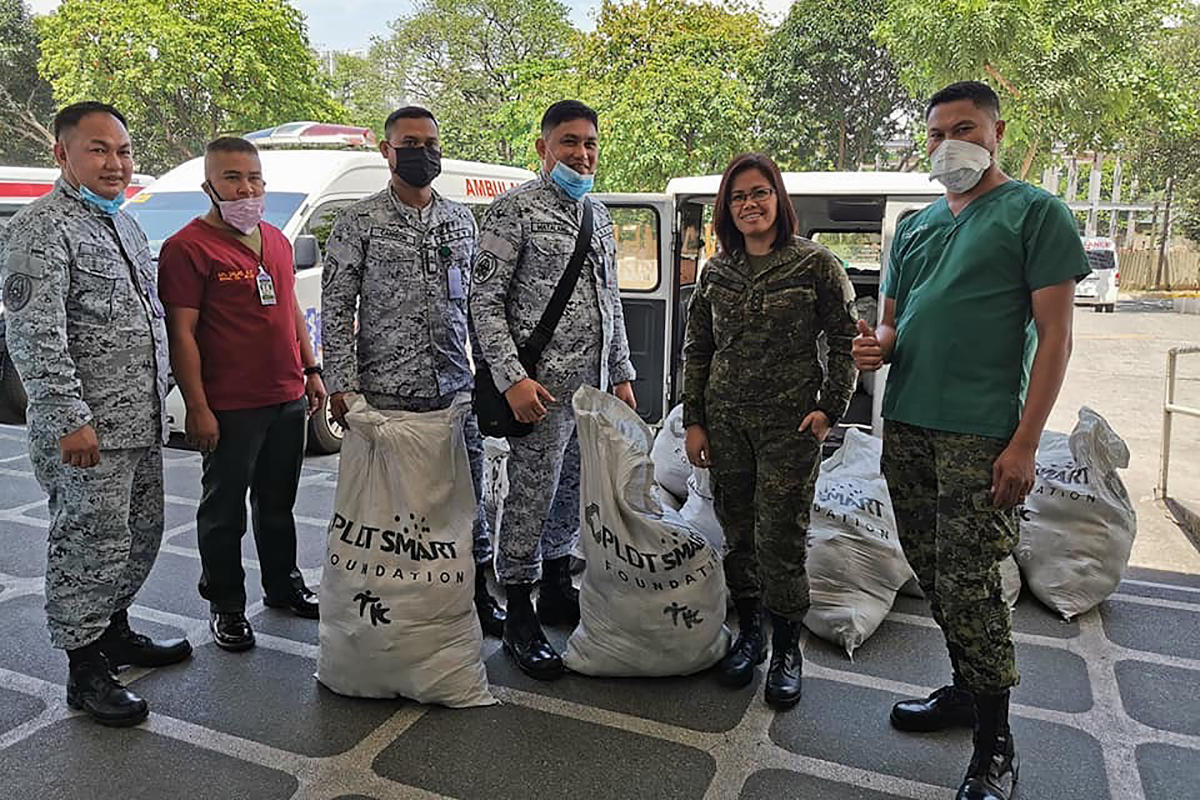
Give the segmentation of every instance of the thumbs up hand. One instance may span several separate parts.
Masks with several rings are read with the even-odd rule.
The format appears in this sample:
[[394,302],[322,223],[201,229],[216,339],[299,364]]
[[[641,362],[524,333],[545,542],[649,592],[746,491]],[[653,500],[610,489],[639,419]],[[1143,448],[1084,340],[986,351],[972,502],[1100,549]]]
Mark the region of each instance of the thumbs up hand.
[[862,372],[871,372],[879,370],[883,365],[883,350],[873,328],[864,320],[859,320],[857,324],[858,334],[852,341],[852,356],[856,366]]

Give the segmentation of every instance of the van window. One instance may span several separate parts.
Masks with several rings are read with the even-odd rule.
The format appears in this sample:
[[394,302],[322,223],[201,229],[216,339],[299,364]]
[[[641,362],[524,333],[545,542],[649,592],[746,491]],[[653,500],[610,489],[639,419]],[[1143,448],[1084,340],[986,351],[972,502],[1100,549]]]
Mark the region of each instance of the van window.
[[877,232],[816,231],[810,233],[810,238],[830,249],[842,262],[845,268],[851,269],[879,271],[881,267],[882,234]]
[[[208,196],[201,191],[152,193],[143,191],[125,204],[124,209],[136,219],[147,236],[152,254],[157,258],[163,242],[195,218],[207,213],[211,205]],[[277,228],[283,228],[307,197],[302,193],[268,192],[266,196],[264,220]]]
[[1112,250],[1090,249],[1085,251],[1089,268],[1093,270],[1102,269],[1114,269],[1116,265],[1115,254]]
[[319,247],[319,252],[323,254],[326,248],[326,244],[339,211],[353,204],[354,200],[346,199],[328,201],[315,209],[306,222],[301,233],[316,236]]
[[627,291],[655,291],[659,282],[659,224],[658,213],[653,207],[609,207],[616,246],[619,289]]

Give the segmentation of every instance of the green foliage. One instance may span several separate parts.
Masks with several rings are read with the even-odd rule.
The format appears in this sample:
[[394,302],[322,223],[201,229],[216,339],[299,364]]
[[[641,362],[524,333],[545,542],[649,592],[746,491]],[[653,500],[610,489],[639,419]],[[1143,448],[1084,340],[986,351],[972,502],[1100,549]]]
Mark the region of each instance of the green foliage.
[[28,8],[22,0],[0,0],[0,163],[20,165],[51,164],[50,150],[53,140],[48,128],[54,112],[51,86],[38,75],[37,66],[39,55],[37,34]]
[[925,96],[955,80],[984,79],[998,91],[1010,125],[1005,166],[1023,176],[1036,165],[1036,156],[1058,142],[1072,149],[1107,149],[1117,143],[1131,120],[1154,113],[1162,107],[1155,72],[1153,46],[1166,18],[1180,7],[1176,0],[1039,0],[888,0],[887,14],[875,32],[901,64],[901,77],[913,92]]
[[755,100],[752,84],[754,66],[766,39],[766,25],[758,13],[733,3],[691,2],[684,0],[634,0],[625,4],[604,0],[595,31],[584,39],[577,59],[583,93],[601,115],[601,146],[600,183],[605,189],[661,191],[671,177],[721,171],[735,154],[753,148],[757,141]]
[[200,153],[206,142],[226,132],[244,132],[296,119],[340,120],[346,112],[331,99],[309,46],[303,15],[284,0],[71,0],[38,21],[42,52],[39,71],[53,84],[55,99],[61,105],[90,98],[115,104],[129,117],[141,168],[159,172]]
[[899,69],[886,48],[872,40],[872,32],[885,16],[886,0],[864,0],[853,4],[832,0],[797,0],[782,25],[771,34],[761,60],[758,92],[764,143],[782,167],[794,169],[857,169],[861,164],[872,161],[889,139],[906,132],[906,122],[918,113],[919,105],[899,80]]

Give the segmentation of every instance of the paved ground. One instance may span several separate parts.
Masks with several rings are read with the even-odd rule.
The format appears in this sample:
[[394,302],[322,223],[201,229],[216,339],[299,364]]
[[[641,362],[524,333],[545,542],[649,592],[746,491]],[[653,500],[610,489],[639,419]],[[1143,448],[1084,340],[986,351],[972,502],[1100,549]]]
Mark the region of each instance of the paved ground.
[[[155,712],[144,726],[126,731],[105,730],[70,712],[62,701],[66,659],[49,649],[41,608],[46,519],[44,500],[30,473],[21,429],[0,427],[0,798],[329,800],[353,798],[608,799],[651,798],[866,800],[950,798],[969,755],[969,734],[906,736],[888,728],[887,709],[900,696],[929,691],[949,675],[937,633],[920,602],[901,598],[883,627],[849,660],[832,646],[809,639],[804,699],[793,712],[776,716],[761,701],[761,682],[743,691],[724,691],[707,675],[675,680],[597,680],[573,676],[546,686],[516,673],[491,639],[484,645],[489,675],[502,706],[452,712],[407,703],[354,701],[331,694],[313,680],[316,625],[262,608],[256,570],[247,569],[258,648],[237,656],[216,649],[205,630],[205,605],[196,594],[195,508],[199,476],[198,456],[178,450],[167,452],[167,542],[132,614],[137,627],[156,635],[185,632],[198,650],[191,662],[171,668],[125,673]],[[1015,614],[1022,684],[1015,692],[1014,726],[1024,761],[1021,798],[1036,800],[1194,798],[1200,758],[1200,561],[1151,500],[1143,499],[1135,564],[1117,594],[1099,609],[1072,623],[1059,622],[1026,595]],[[1156,454],[1163,351],[1170,338],[1200,340],[1200,320],[1129,306],[1116,315],[1081,314],[1072,384],[1055,419],[1061,429],[1085,400],[1109,417],[1135,451],[1127,482],[1136,497],[1149,496]],[[309,459],[299,505],[302,565],[316,582],[336,476],[336,458]],[[1181,440],[1177,485],[1185,488],[1200,472],[1194,438]]]

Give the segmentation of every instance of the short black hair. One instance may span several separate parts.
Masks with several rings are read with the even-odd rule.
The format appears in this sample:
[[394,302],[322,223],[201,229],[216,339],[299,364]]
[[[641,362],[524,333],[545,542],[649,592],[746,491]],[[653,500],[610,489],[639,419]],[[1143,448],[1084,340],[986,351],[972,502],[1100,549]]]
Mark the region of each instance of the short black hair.
[[589,121],[598,129],[598,115],[593,109],[582,102],[577,100],[563,100],[555,103],[548,108],[542,118],[540,127],[542,138],[546,137],[556,127],[564,123],[579,119],[585,119]]
[[398,109],[392,112],[387,118],[384,125],[384,134],[386,138],[390,134],[391,127],[400,119],[415,119],[426,118],[433,121],[436,127],[438,124],[437,120],[432,112],[425,108],[413,105],[409,105]]
[[258,150],[254,144],[248,140],[241,137],[231,136],[223,136],[214,140],[207,145],[205,151],[206,156],[215,153],[244,153],[258,155]]
[[111,105],[95,101],[85,101],[70,105],[58,111],[53,121],[53,131],[56,141],[61,140],[63,134],[77,127],[85,116],[95,113],[104,113],[113,116],[128,130],[128,125],[126,119],[116,108]]
[[941,104],[963,100],[971,100],[977,108],[991,112],[998,119],[1000,115],[1000,103],[999,98],[995,91],[985,83],[978,81],[961,81],[949,85],[937,92],[929,99],[925,112],[925,119],[928,119],[934,107]]

